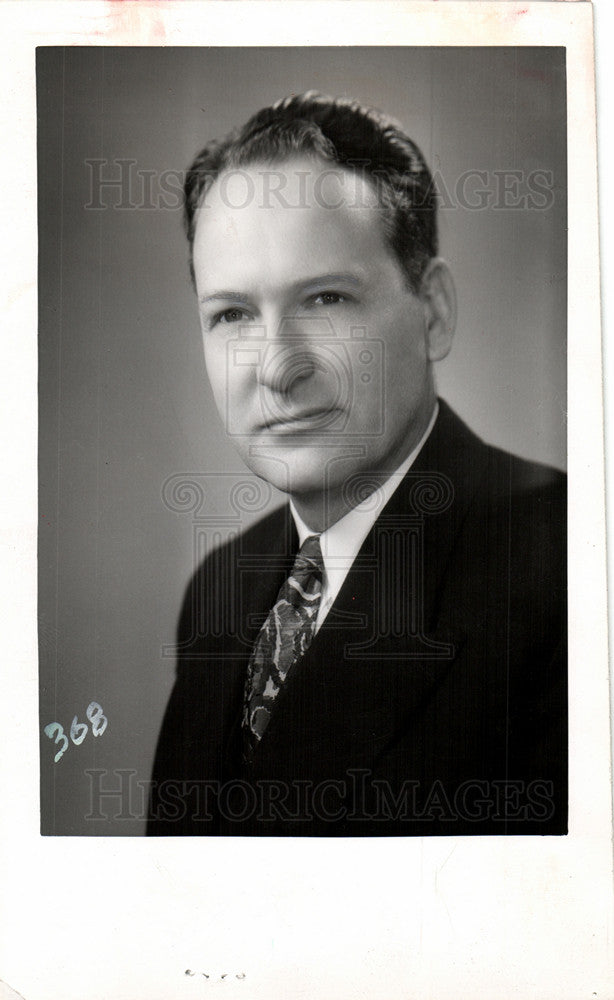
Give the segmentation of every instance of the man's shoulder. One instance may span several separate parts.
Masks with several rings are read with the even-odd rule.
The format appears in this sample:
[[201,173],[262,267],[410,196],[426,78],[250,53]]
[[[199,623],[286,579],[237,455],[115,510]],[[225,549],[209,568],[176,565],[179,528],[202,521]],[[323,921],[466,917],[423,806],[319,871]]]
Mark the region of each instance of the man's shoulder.
[[267,565],[272,568],[283,565],[285,560],[291,558],[296,549],[296,533],[289,506],[285,504],[278,507],[248,527],[236,530],[226,539],[213,546],[200,562],[196,565],[188,586],[186,597],[196,587],[203,587],[209,578],[218,586],[223,579],[235,578],[237,566],[246,570],[256,561],[259,565]]
[[410,473],[411,480],[401,493],[395,509],[402,510],[411,490],[426,489],[434,474],[441,480],[440,489],[447,501],[427,519],[451,547],[456,539],[465,538],[479,548],[493,552],[504,544],[505,538],[519,552],[532,552],[537,559],[539,551],[564,554],[566,526],[566,475],[550,465],[521,457],[485,441],[466,425],[445,402],[440,401],[440,412],[432,433]]
[[426,457],[426,465],[441,459],[439,468],[449,479],[450,506],[442,518],[434,518],[433,530],[447,538],[449,549],[457,552],[464,568],[470,562],[482,568],[505,564],[511,574],[516,573],[528,591],[546,578],[558,594],[565,565],[567,519],[566,512],[566,476],[562,471],[548,464],[527,459],[485,442],[444,404],[434,446]]
[[565,473],[552,465],[524,458],[492,445],[485,445],[487,452],[488,481],[493,498],[543,498],[547,497],[565,499],[567,478]]
[[485,441],[466,425],[445,401],[440,400],[440,413],[432,436],[424,450],[423,462],[440,471],[447,471],[461,487],[464,483],[477,493],[503,499],[513,496],[537,496],[545,494],[564,495],[566,486],[566,474],[552,465],[525,458]]
[[294,551],[293,546],[295,528],[289,505],[285,502],[250,525],[235,533],[222,547],[227,550],[231,550],[238,555],[252,556],[267,556],[273,559],[286,557],[290,553]]

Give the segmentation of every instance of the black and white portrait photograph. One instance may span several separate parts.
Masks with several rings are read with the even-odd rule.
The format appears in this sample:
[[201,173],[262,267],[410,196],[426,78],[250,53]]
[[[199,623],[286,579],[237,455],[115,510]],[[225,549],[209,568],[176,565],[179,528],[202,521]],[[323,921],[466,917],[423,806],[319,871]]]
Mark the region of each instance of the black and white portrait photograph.
[[564,48],[393,49],[326,50],[39,49],[41,498],[40,587],[43,833],[128,834],[173,835],[346,836],[567,833],[566,480],[566,78]]
[[0,956],[0,981],[27,1000],[133,997],[368,998],[605,997],[610,984],[611,817],[602,388],[591,4],[293,2],[34,3],[11,22],[16,51],[4,87],[14,105],[11,191],[7,192],[6,332],[13,345],[4,371],[10,424],[6,498],[18,491],[22,512],[11,523],[6,611],[9,697],[3,710],[9,823],[2,832],[11,914]]

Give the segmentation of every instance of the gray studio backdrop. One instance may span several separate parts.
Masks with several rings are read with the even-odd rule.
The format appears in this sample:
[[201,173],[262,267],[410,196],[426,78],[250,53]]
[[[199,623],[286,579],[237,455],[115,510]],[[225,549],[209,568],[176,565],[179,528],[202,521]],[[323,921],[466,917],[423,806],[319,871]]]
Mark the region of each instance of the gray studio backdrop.
[[309,89],[354,97],[392,113],[418,143],[439,181],[441,206],[441,249],[455,273],[459,299],[459,326],[452,356],[439,367],[439,391],[483,437],[517,453],[562,467],[565,463],[566,353],[566,151],[564,50],[537,48],[188,49],[91,47],[38,49],[40,329],[40,508],[39,581],[42,831],[47,834],[142,834],[144,801],[158,729],[173,679],[172,643],[183,591],[197,559],[215,541],[254,518],[267,500],[224,439],[205,377],[196,307],[188,273],[179,194],[181,178],[197,148],[280,96]]

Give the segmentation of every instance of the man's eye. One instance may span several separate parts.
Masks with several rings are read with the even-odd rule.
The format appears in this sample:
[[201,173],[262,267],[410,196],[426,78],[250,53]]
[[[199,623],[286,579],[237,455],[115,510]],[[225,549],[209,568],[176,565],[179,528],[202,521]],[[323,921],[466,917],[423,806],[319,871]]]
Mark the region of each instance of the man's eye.
[[313,303],[317,305],[323,305],[328,306],[338,304],[346,301],[346,297],[342,294],[330,291],[324,291],[313,297]]
[[214,318],[214,323],[231,324],[241,322],[248,319],[247,313],[242,309],[238,307],[232,307],[217,314]]

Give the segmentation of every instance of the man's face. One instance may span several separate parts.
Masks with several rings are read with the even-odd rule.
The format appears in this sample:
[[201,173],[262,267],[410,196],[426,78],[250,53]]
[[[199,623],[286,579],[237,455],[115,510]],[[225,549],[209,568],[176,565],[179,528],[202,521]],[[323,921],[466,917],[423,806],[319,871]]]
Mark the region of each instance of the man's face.
[[221,418],[245,462],[256,474],[298,498],[342,489],[357,472],[376,477],[393,471],[422,436],[434,406],[425,303],[409,290],[404,272],[385,241],[376,195],[369,183],[351,172],[309,159],[295,159],[274,167],[260,166],[219,176],[199,210],[194,243],[194,264],[207,370]]

